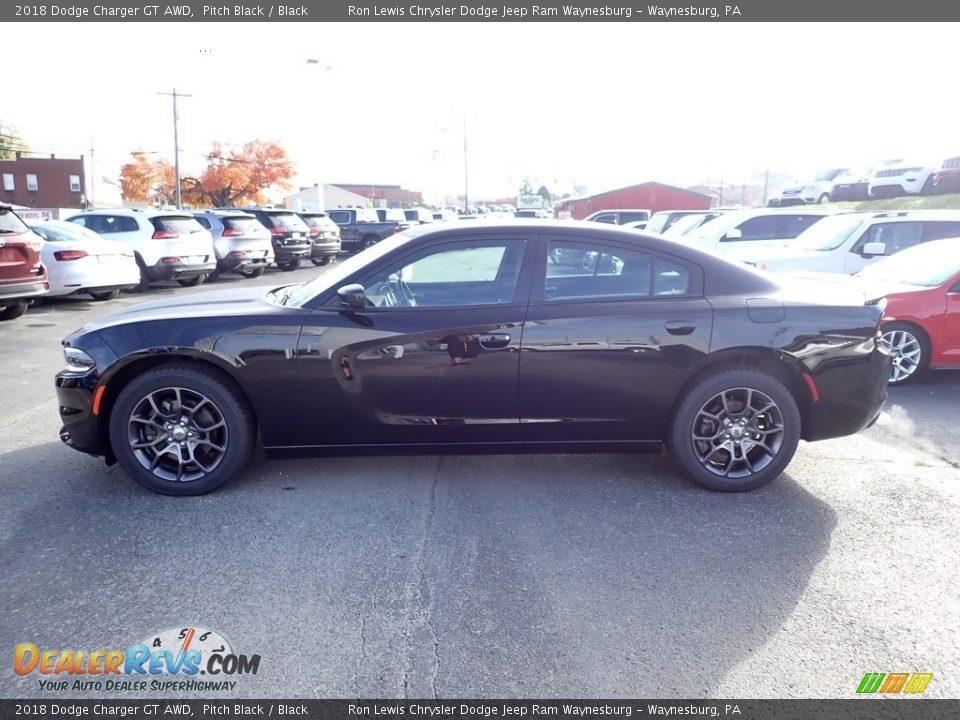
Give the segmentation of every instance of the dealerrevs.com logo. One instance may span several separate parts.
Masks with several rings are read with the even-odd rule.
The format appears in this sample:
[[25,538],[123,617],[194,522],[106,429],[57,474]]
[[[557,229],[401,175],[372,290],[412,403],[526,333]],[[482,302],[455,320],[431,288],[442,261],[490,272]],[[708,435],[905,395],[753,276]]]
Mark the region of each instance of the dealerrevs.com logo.
[[231,677],[257,674],[261,656],[237,654],[225,638],[216,631],[194,626],[172,629],[150,635],[145,639],[124,649],[105,650],[43,649],[35,643],[21,643],[15,646],[13,670],[19,676],[37,675],[40,691],[102,691],[125,692],[168,690],[197,691],[234,690],[238,682]]

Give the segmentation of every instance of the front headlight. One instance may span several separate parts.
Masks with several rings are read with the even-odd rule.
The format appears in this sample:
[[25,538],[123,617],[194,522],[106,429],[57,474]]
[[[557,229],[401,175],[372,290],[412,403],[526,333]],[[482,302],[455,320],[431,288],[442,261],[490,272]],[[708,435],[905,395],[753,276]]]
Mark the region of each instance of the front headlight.
[[67,346],[63,348],[63,352],[66,363],[66,370],[73,372],[86,372],[94,368],[97,365],[95,359],[81,349]]

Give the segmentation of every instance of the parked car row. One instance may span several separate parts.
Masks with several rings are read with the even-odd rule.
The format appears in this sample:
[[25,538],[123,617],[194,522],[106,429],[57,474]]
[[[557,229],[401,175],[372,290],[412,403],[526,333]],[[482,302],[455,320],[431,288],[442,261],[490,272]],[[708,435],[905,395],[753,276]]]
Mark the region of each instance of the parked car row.
[[875,198],[886,198],[907,195],[924,195],[960,192],[960,156],[947,158],[936,165],[914,160],[890,159],[881,161],[866,169],[836,168],[820,171],[811,181],[793,184],[784,188],[779,196],[768,200],[768,206],[777,207],[807,204],[820,204],[835,201],[859,201]]
[[0,320],[20,317],[35,297],[86,294],[98,302],[116,298],[122,290],[146,291],[152,283],[173,280],[186,287],[217,279],[224,273],[237,273],[249,278],[259,277],[273,262],[284,271],[296,270],[307,258],[317,265],[326,265],[341,252],[340,229],[324,212],[297,212],[276,208],[227,208],[207,210],[166,210],[127,208],[90,209],[68,216],[65,221],[41,220],[24,223],[10,205],[1,205],[0,210]]

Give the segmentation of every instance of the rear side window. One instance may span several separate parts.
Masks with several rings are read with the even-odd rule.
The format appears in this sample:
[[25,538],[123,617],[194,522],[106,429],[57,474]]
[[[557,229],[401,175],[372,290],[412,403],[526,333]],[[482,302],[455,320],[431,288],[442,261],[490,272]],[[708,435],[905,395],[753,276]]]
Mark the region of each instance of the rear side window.
[[649,253],[603,244],[561,240],[553,240],[549,242],[544,291],[544,298],[548,301],[562,301],[582,299],[599,299],[617,297],[646,297],[651,294],[653,258]]
[[960,221],[949,222],[931,221],[927,221],[926,228],[923,237],[924,242],[932,240],[957,237],[960,237]]
[[18,234],[28,232],[28,228],[12,211],[0,208],[0,234]]
[[823,218],[821,215],[782,215],[777,217],[777,239],[794,239],[808,228]]
[[168,233],[175,233],[178,235],[187,235],[198,232],[202,232],[204,228],[194,217],[164,216],[152,218],[151,222],[156,230]]
[[616,215],[611,213],[606,214],[601,214],[594,218],[594,221],[603,223],[616,224]]
[[197,217],[197,222],[204,228],[208,230],[212,228],[210,221],[205,217]]
[[690,271],[685,265],[665,258],[659,258],[655,259],[654,282],[654,296],[685,295],[690,292]]
[[620,213],[620,223],[625,224],[630,222],[643,221],[649,220],[649,213],[645,212],[629,212],[629,213]]
[[351,214],[347,211],[331,211],[327,214],[333,221],[339,225],[349,224],[351,219]]

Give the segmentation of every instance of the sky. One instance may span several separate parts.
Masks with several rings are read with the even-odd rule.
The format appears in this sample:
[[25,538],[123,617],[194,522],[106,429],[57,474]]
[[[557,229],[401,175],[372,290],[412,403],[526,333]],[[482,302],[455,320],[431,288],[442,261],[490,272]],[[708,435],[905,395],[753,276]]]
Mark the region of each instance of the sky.
[[463,192],[465,181],[473,198],[511,197],[526,177],[560,195],[583,187],[592,192],[652,180],[680,185],[747,182],[769,170],[803,179],[820,169],[841,166],[863,167],[889,157],[915,158],[928,164],[960,152],[960,98],[955,91],[956,31],[951,24],[675,23],[155,23],[21,23],[4,30],[4,57],[20,58],[21,75],[7,70],[0,122],[18,132],[35,151],[88,155],[94,147],[95,174],[115,177],[133,149],[173,158],[172,98],[156,94],[176,90],[193,96],[179,101],[181,162],[184,172],[198,171],[213,141],[240,144],[255,138],[280,141],[296,164],[298,187],[321,183],[396,184],[423,192],[426,198]]

